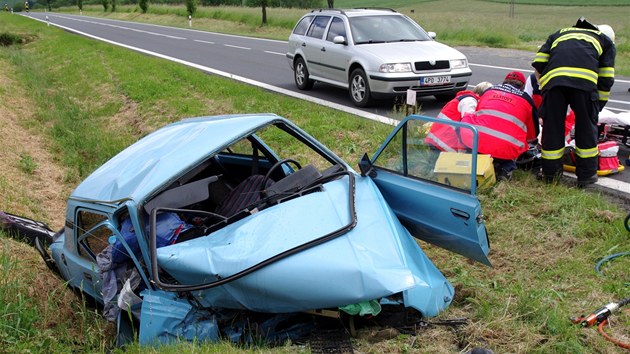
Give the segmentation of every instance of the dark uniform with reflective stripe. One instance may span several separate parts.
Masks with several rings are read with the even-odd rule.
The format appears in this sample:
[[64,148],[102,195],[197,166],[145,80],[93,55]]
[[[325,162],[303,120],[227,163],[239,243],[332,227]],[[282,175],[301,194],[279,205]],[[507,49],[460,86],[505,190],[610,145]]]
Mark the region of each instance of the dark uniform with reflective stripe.
[[539,50],[532,65],[541,75],[539,82],[543,98],[540,115],[543,119],[542,150],[543,175],[547,178],[552,178],[562,174],[562,159],[565,145],[564,134],[565,125],[564,121],[567,114],[567,106],[570,105],[575,114],[575,135],[577,158],[575,171],[579,181],[586,181],[596,178],[598,149],[597,145],[598,131],[597,127],[598,113],[606,105],[614,79],[614,65],[616,50],[613,41],[599,30],[581,27],[597,28],[584,21],[578,21],[577,26],[563,29],[549,36],[546,42]]

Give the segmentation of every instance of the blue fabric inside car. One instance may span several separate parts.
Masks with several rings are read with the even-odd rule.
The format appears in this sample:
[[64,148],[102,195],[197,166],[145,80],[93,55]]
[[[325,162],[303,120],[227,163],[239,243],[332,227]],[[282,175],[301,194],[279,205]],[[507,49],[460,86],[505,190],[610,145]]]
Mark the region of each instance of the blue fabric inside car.
[[[174,243],[179,235],[181,233],[193,227],[185,222],[175,213],[167,213],[158,214],[156,218],[156,246],[159,248]],[[130,249],[136,256],[140,256],[140,249],[137,238],[138,237],[132,224],[130,219],[126,218],[122,223],[120,232]],[[116,238],[112,251],[112,262],[119,263],[129,260],[129,256],[127,251],[120,240]],[[146,234],[149,234],[150,227],[149,218],[146,218],[145,226]]]

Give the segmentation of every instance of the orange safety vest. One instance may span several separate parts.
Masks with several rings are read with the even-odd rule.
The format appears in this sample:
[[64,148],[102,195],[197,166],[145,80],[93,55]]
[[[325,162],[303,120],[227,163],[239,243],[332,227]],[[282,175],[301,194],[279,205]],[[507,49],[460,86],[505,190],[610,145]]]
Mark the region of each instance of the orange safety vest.
[[[434,122],[425,138],[425,142],[442,151],[446,151],[453,152],[465,150],[466,146],[461,143],[455,128],[449,125]],[[457,122],[461,121],[461,114],[458,109],[459,102],[466,97],[472,97],[476,100],[479,100],[479,96],[475,93],[471,91],[465,90],[457,93],[456,97],[448,102],[443,108],[438,115],[438,118],[451,120]]]
[[[478,149],[479,153],[488,154],[495,158],[510,160],[515,159],[529,148],[528,141],[535,139],[538,134],[538,114],[534,103],[529,95],[509,85],[495,85],[483,94],[479,100],[476,113],[465,115],[461,121],[475,125],[479,133]],[[462,142],[468,147],[472,147],[472,132],[467,129],[461,129],[460,134]]]

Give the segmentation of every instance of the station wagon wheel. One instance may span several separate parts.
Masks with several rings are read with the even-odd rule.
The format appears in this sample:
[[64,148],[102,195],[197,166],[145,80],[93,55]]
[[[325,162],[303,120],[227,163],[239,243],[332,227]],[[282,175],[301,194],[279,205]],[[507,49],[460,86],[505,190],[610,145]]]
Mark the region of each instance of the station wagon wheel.
[[364,72],[362,69],[356,69],[352,71],[350,78],[350,96],[354,104],[359,107],[367,107],[371,99],[371,95],[368,81]]
[[309,73],[305,61],[301,58],[297,58],[294,69],[294,78],[297,88],[301,90],[310,90],[314,84],[314,80],[309,79]]

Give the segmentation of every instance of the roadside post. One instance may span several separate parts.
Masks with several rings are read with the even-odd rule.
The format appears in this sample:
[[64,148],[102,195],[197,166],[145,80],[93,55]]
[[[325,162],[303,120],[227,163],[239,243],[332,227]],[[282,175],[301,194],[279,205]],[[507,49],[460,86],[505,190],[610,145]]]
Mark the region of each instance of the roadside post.
[[190,15],[188,15],[189,27],[192,27],[192,16]]
[[417,104],[416,91],[409,89],[408,88],[406,95],[406,103],[405,105],[406,115],[415,114],[416,112]]

